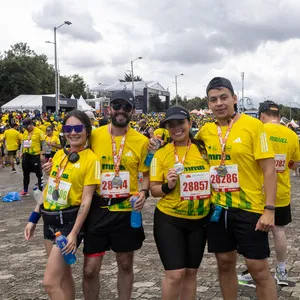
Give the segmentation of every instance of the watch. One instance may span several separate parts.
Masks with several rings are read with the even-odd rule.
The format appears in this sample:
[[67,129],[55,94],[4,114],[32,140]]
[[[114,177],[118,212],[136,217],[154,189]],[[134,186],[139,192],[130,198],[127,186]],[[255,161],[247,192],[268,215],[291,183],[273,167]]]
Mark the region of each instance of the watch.
[[149,196],[149,190],[147,189],[142,189],[138,192],[144,192],[145,194],[145,195],[146,200]]
[[275,206],[269,205],[265,205],[264,207],[264,211],[266,208],[268,210],[275,211]]

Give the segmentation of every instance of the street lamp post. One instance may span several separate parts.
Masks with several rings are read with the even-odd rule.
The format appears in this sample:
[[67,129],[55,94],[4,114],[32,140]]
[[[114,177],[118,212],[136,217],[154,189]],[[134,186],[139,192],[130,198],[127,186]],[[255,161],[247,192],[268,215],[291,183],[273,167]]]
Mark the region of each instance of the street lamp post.
[[134,82],[134,78],[133,67],[133,62],[139,59],[142,59],[142,57],[139,57],[131,61],[131,69],[132,83],[132,92],[135,98]]
[[60,106],[59,99],[59,77],[58,70],[57,51],[57,47],[56,32],[59,28],[65,25],[69,25],[73,24],[69,21],[63,21],[65,22],[55,28],[54,26],[54,47],[55,65],[55,99],[56,113],[59,114],[59,104]]
[[176,106],[178,106],[178,100],[177,85],[177,78],[178,76],[182,76],[185,74],[182,73],[175,76],[175,81],[176,95]]

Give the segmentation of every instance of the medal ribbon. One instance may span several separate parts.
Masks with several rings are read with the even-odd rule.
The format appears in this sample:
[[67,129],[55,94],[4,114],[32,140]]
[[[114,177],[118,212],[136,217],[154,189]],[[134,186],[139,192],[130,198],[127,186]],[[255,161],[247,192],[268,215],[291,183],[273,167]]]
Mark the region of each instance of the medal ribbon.
[[55,190],[59,191],[59,185],[61,177],[65,169],[68,162],[68,159],[66,154],[61,161],[56,174],[56,178],[54,182],[55,182]]
[[116,144],[115,140],[115,136],[111,134],[111,124],[109,127],[109,132],[111,136],[112,146],[113,157],[114,159],[114,163],[115,177],[119,177],[120,165],[122,157],[123,149],[124,151],[125,142],[127,131],[126,132],[122,137],[120,145],[119,153],[117,154]]
[[228,139],[229,134],[232,128],[234,121],[234,116],[229,123],[224,138],[222,136],[222,130],[220,125],[217,125],[219,139],[220,141],[222,153],[221,154],[221,160],[220,165],[223,166],[225,165],[226,155],[225,149],[226,143]]
[[[191,141],[189,138],[186,151],[180,162],[180,164],[181,162],[183,166],[186,158],[186,156],[191,146]],[[173,140],[172,144],[174,145],[174,150],[175,162],[178,163],[179,163],[179,158],[175,142]]]

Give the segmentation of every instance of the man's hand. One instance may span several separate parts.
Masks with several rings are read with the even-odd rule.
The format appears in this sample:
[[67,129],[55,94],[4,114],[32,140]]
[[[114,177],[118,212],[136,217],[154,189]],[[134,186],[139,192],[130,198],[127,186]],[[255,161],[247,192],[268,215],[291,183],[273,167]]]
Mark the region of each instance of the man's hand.
[[273,228],[274,226],[274,217],[275,211],[269,210],[265,210],[264,212],[259,219],[256,225],[255,231],[259,230],[262,231],[267,232]]
[[[146,198],[145,196],[145,192],[141,191],[140,193],[139,191],[139,198],[136,200],[133,208],[135,209],[133,210],[140,211],[141,211],[145,203]],[[131,199],[130,200],[131,202]]]

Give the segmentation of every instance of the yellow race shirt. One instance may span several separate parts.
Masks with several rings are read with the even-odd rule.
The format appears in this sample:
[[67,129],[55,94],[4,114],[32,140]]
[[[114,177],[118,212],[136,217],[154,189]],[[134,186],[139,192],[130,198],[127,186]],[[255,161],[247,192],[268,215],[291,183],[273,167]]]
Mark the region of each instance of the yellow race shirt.
[[[164,213],[176,217],[188,219],[200,219],[204,217],[209,213],[210,207],[210,194],[209,171],[209,164],[201,155],[196,145],[192,144],[187,154],[184,164],[185,169],[178,179],[174,190],[160,199],[157,204],[157,208]],[[155,154],[150,167],[150,182],[167,182],[166,178],[169,169],[174,167],[175,161],[173,142],[159,149]],[[202,199],[185,200],[183,196],[187,195],[191,192],[197,192],[199,196],[200,189],[207,196]],[[182,147],[177,147],[179,162],[185,154],[187,149],[187,145]],[[203,176],[200,180],[196,175]],[[192,178],[196,178],[192,182]]]
[[[120,166],[120,172],[125,171],[129,172],[130,180],[130,193],[131,195],[138,191],[138,172],[146,172],[150,169],[143,164],[148,152],[147,148],[148,146],[148,139],[130,127],[126,135],[125,143]],[[101,163],[101,170],[102,176],[106,176],[104,173],[114,172],[114,162],[112,150],[112,143],[111,136],[108,129],[108,125],[105,125],[93,130],[91,136],[91,148],[99,158]],[[132,209],[129,199],[128,199],[120,203],[112,205],[107,208],[112,211],[131,211]],[[117,155],[119,152],[120,144],[123,136],[115,136]],[[100,195],[100,188],[98,192]]]
[[269,140],[272,145],[275,155],[275,164],[277,175],[277,186],[276,203],[276,207],[282,207],[286,206],[290,204],[290,191],[291,187],[290,180],[290,170],[288,167],[289,161],[299,161],[300,159],[299,142],[297,134],[285,126],[280,124],[268,123],[264,125]]
[[[41,144],[44,139],[44,135],[42,131],[36,127],[34,127],[34,129],[30,132],[29,133],[26,129],[24,132],[22,139],[23,149],[23,153],[27,153],[33,155],[37,155],[41,153]],[[26,143],[30,143],[30,147],[28,148],[25,147]]]
[[4,134],[1,134],[0,132],[0,146],[1,148],[3,144],[3,140]]
[[55,180],[59,166],[63,167],[66,160],[67,159],[63,149],[62,149],[57,152],[53,158],[53,166],[46,186],[43,192],[44,200],[44,208],[47,210],[58,210],[73,206],[77,206],[81,204],[83,190],[84,186],[93,185],[100,185],[100,163],[98,157],[93,153],[91,149],[86,149],[78,153],[80,157],[76,163],[67,162],[66,166],[62,174],[59,189],[59,193],[60,197],[58,201],[53,200],[51,196],[54,190],[55,185],[53,184],[53,180]]
[[19,133],[16,129],[10,128],[12,129],[5,130],[3,138],[4,136],[7,151],[14,151],[18,150],[20,142],[20,137]]
[[[263,185],[263,176],[262,171],[257,161],[261,159],[274,158],[272,147],[268,140],[264,126],[262,122],[252,117],[242,114],[238,120],[233,125],[227,140],[225,149],[226,151],[226,159],[225,163],[228,170],[235,170],[227,180],[227,176],[216,178],[214,171],[220,165],[221,157],[221,146],[218,134],[216,123],[206,123],[197,134],[194,138],[203,140],[205,143],[211,168],[211,184],[224,184],[223,181],[230,186],[240,187],[234,191],[221,191],[216,191],[213,187],[211,201],[216,204],[225,207],[230,207],[239,208],[248,211],[262,214],[265,203],[262,191]],[[228,126],[222,126],[222,137],[224,138]]]
[[[45,143],[47,144],[51,144],[55,143],[56,145],[60,145],[60,141],[58,136],[53,134],[51,137],[47,136],[45,136]],[[56,152],[57,150],[57,148],[56,147],[52,147],[51,150],[52,152]]]

